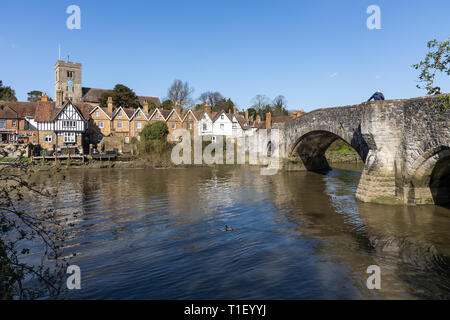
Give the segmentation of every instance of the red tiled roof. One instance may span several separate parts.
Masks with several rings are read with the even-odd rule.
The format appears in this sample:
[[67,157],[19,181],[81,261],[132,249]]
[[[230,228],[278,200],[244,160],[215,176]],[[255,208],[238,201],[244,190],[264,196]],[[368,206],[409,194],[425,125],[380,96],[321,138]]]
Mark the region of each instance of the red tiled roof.
[[0,105],[7,106],[16,112],[18,118],[23,118],[28,116],[30,117],[34,117],[37,104],[36,102],[20,102],[4,101],[0,101]]

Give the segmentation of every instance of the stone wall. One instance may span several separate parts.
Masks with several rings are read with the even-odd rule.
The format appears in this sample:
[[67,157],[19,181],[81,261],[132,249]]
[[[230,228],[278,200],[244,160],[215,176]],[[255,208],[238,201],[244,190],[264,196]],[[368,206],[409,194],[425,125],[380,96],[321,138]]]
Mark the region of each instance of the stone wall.
[[[365,164],[356,195],[359,200],[370,202],[401,202],[411,204],[436,203],[436,197],[430,185],[435,166],[450,156],[450,110],[442,113],[431,106],[438,102],[436,95],[411,99],[366,102],[359,105],[315,110],[301,117],[283,124],[275,124],[273,128],[280,129],[285,137],[281,146],[282,156],[290,161],[301,161],[308,170],[323,172],[330,169],[324,153],[332,142],[339,138],[350,144],[358,153]],[[444,176],[448,174],[446,165],[442,165],[440,171]],[[437,192],[445,196],[443,190]],[[436,175],[435,180],[440,178]]]
[[1,157],[12,158],[17,158],[21,156],[24,157],[30,157],[31,155],[32,150],[33,146],[32,145],[24,144],[15,144],[9,143],[11,144],[1,144],[0,147],[0,155]]

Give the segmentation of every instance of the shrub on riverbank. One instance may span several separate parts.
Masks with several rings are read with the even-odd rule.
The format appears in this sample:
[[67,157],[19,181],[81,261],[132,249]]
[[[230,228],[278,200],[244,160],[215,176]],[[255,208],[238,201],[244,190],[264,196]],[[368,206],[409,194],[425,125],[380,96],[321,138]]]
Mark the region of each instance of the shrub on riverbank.
[[162,121],[147,124],[143,129],[140,134],[140,139],[132,139],[132,143],[135,145],[135,149],[138,156],[145,159],[150,161],[167,165],[170,163],[171,149],[172,151],[173,144],[167,142],[167,134],[169,133],[168,128],[166,123]]

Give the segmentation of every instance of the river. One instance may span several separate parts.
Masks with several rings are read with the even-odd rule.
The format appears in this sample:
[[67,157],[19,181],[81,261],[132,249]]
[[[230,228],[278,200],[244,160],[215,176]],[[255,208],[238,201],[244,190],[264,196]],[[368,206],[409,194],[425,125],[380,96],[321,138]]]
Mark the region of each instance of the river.
[[[68,239],[63,252],[72,263],[81,267],[82,289],[67,291],[63,297],[67,299],[422,299],[450,299],[450,209],[436,206],[391,206],[361,203],[353,197],[362,171],[356,165],[339,167],[325,175],[308,172],[282,172],[272,176],[261,176],[258,168],[227,166],[215,168],[163,169],[74,169],[52,174],[43,171],[36,179],[59,190],[57,209],[67,220]],[[378,265],[381,271],[381,289],[369,290],[366,286],[369,265]],[[225,225],[233,229],[226,232]]]

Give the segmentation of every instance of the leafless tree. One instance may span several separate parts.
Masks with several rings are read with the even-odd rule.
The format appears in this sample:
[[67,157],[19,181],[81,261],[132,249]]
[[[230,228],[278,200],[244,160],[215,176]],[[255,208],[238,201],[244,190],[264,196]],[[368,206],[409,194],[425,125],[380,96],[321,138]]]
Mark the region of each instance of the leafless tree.
[[189,86],[188,82],[184,82],[180,80],[176,79],[170,87],[168,91],[167,98],[173,102],[174,105],[177,101],[179,102],[181,106],[185,106],[191,104],[192,102],[191,96],[194,91],[194,89]]
[[[56,195],[28,181],[31,171],[30,167],[26,161],[20,158],[16,161],[11,162],[9,166],[0,168],[0,299],[20,299],[53,298],[58,296],[62,290],[67,262],[61,258],[61,247],[66,236],[61,221],[56,215],[52,202]],[[49,205],[45,207],[34,206],[27,209],[25,205],[32,198],[44,198]],[[30,255],[41,256],[40,263],[26,261]],[[0,160],[5,159],[5,155],[1,155]]]
[[269,99],[266,95],[262,95],[258,94],[252,100],[252,107],[256,110],[263,110],[268,105],[270,100]]

